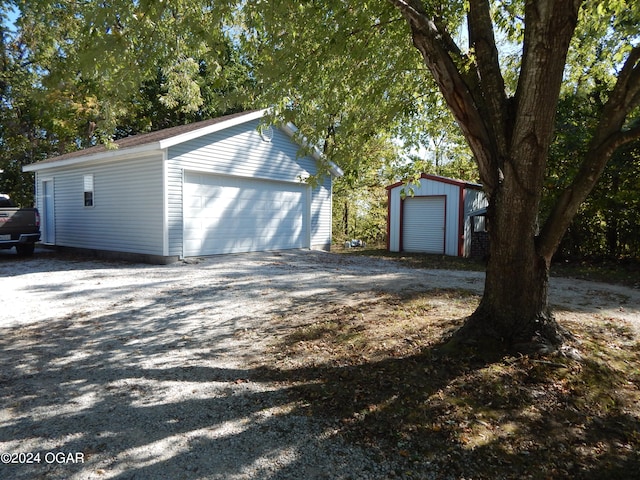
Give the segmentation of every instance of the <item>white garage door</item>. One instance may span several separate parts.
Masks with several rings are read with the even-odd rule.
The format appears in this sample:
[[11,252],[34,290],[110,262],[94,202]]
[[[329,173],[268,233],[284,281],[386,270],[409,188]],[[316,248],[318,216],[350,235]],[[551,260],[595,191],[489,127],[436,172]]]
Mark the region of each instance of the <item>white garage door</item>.
[[307,186],[289,183],[191,173],[185,173],[183,196],[184,242],[184,256],[190,256],[298,248],[307,247]]
[[445,196],[432,196],[407,198],[404,200],[403,213],[402,242],[404,251],[444,254],[445,240]]

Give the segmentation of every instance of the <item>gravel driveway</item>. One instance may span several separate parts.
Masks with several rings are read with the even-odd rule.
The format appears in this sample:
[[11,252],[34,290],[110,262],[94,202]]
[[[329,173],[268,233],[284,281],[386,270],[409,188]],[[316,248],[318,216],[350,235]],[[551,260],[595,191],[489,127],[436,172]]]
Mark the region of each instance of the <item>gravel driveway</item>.
[[[318,312],[330,304],[355,304],[382,291],[419,291],[431,288],[461,288],[481,292],[483,279],[482,273],[410,269],[389,261],[305,251],[214,256],[163,266],[93,261],[41,252],[28,261],[0,251],[0,288],[2,303],[0,318],[0,441],[1,479],[377,479],[402,477],[400,465],[378,462],[375,452],[346,444],[329,421],[297,415],[284,386],[263,380],[251,365],[279,334],[282,325],[299,322],[296,305],[315,306]],[[585,312],[626,322],[635,328],[640,322],[640,291],[589,282],[554,279],[551,300],[559,309]]]

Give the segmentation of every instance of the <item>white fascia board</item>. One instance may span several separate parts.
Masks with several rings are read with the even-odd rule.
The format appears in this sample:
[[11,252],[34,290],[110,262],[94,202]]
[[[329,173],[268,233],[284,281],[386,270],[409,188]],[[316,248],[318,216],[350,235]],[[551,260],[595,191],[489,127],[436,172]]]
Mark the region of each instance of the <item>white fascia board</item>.
[[251,121],[262,118],[268,110],[266,109],[257,111],[205,127],[166,139],[159,142],[161,149],[165,149],[194,139],[245,123]]
[[344,172],[338,165],[331,161],[328,161],[328,162],[330,169],[331,174],[335,177],[342,177],[344,174]]
[[[334,177],[342,177],[344,174],[344,172],[338,165],[331,161],[324,159],[321,151],[317,147],[310,144],[307,139],[303,137],[301,140],[303,147],[311,147],[312,151],[311,154],[314,159],[318,161],[325,161],[328,163],[330,172]],[[295,140],[295,136],[299,130],[293,123],[289,122],[281,126],[282,130],[291,138]]]
[[136,147],[121,149],[115,149],[103,151],[93,154],[73,157],[56,161],[27,165],[23,166],[23,172],[32,172],[87,163],[99,163],[117,160],[121,160],[149,153],[156,151],[160,151],[160,147],[158,142],[154,142]]

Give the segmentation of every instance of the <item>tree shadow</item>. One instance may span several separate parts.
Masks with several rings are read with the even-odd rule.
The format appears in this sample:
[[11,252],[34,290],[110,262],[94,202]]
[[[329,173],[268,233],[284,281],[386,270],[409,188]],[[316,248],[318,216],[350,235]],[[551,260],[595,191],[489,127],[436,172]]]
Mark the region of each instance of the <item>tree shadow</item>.
[[[451,352],[445,337],[441,342],[423,348],[418,354],[350,365],[326,364],[308,368],[268,369],[260,376],[293,386],[288,391],[302,412],[313,417],[327,417],[337,424],[342,435],[351,442],[375,451],[381,462],[399,462],[406,478],[543,479],[640,479],[640,393],[640,374],[629,378],[618,368],[596,357],[580,361],[562,357],[549,360],[524,357],[483,357],[472,348],[464,347]],[[640,363],[640,349],[637,342],[625,362]],[[286,349],[288,343],[311,339],[294,333],[280,344]]]
[[52,248],[36,246],[34,255],[27,257],[17,256],[14,249],[0,249],[0,276],[5,277],[10,277],[41,272],[86,270],[88,268],[95,270],[100,270],[123,266],[142,268],[152,268],[152,266],[144,264],[139,264],[117,260],[99,259],[88,254],[59,251]]
[[[24,479],[43,478],[174,478],[309,478],[452,478],[623,478],[632,478],[638,468],[639,435],[638,408],[614,392],[625,382],[632,382],[636,393],[640,378],[623,379],[620,372],[604,363],[576,365],[564,360],[562,368],[524,358],[485,359],[468,349],[454,353],[444,351],[445,338],[411,354],[354,362],[326,362],[313,366],[280,367],[264,355],[265,342],[275,342],[275,351],[287,349],[287,343],[301,340],[291,328],[301,307],[321,317],[331,303],[349,299],[357,310],[361,302],[377,295],[372,286],[386,291],[397,278],[356,278],[345,288],[331,278],[342,264],[303,269],[284,258],[270,258],[269,283],[252,268],[238,265],[224,275],[214,272],[201,285],[169,283],[154,297],[140,303],[126,285],[108,291],[84,290],[81,297],[120,303],[119,308],[95,312],[80,307],[73,315],[47,323],[0,331],[0,442],[3,452],[49,451],[82,452],[84,464],[0,465],[0,478]],[[242,303],[269,290],[271,302],[265,312],[242,308]],[[161,288],[156,278],[148,278],[139,288]],[[64,290],[52,290],[51,298],[66,299]],[[303,284],[293,271],[311,272]],[[637,349],[625,360],[640,361]],[[241,346],[243,358],[229,358]],[[164,268],[167,283],[175,270]],[[238,306],[232,308],[228,301],[237,295]],[[271,317],[287,318],[287,322],[270,322]],[[289,303],[275,300],[284,296],[293,297]],[[313,335],[337,334],[319,329]],[[594,405],[608,405],[598,412]]]
[[[264,280],[250,268],[234,265],[231,272],[202,279],[207,283],[179,286],[174,282],[162,287],[155,278],[144,278],[137,288],[153,288],[157,295],[139,300],[127,283],[108,289],[73,290],[84,301],[66,317],[0,331],[0,398],[0,441],[3,452],[41,452],[41,462],[26,465],[0,464],[0,478],[24,479],[45,478],[290,478],[299,474],[304,478],[356,478],[381,468],[367,451],[346,445],[330,422],[311,418],[291,401],[286,384],[263,377],[264,369],[245,368],[244,358],[229,358],[237,350],[257,351],[255,332],[247,329],[274,315],[284,314],[288,307],[273,303],[264,311],[243,310],[242,305],[229,301],[237,297],[240,301],[265,292]],[[45,462],[45,452],[81,453],[84,464]],[[66,289],[41,286],[34,293],[47,291],[50,299],[67,300]],[[292,270],[288,265],[274,265],[275,271],[287,278]],[[280,289],[291,289],[295,279],[274,289],[273,297],[281,296]],[[331,295],[321,288],[317,302],[325,301]],[[91,305],[103,305],[99,311]],[[349,293],[337,292],[340,298]]]

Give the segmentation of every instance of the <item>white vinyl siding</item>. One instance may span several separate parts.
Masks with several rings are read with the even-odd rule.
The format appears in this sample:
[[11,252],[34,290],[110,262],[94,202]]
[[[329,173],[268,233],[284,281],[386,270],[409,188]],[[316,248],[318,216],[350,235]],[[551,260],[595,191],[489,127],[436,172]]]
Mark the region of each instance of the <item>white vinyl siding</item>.
[[[159,255],[163,254],[162,161],[162,155],[116,162],[47,170],[46,175],[55,179],[54,201],[55,207],[55,243],[60,246]],[[91,208],[84,207],[84,181],[86,175],[92,175],[94,192],[99,192],[100,200]]]
[[310,157],[298,158],[298,147],[282,130],[274,129],[272,141],[264,141],[257,130],[258,120],[239,125],[180,144],[169,148],[169,169],[182,169],[190,171],[198,171],[250,178],[258,178],[288,182],[298,182],[316,171],[315,161]]
[[445,197],[441,196],[411,197],[404,200],[403,213],[402,242],[403,250],[409,252],[419,252],[437,254],[443,254],[445,246]]
[[322,184],[313,189],[311,193],[311,216],[310,220],[311,236],[310,242],[312,248],[316,248],[329,249],[331,244],[332,228],[332,182],[331,178],[327,176]]
[[42,194],[36,196],[41,199],[37,205],[41,216],[41,239],[42,243],[49,245],[55,244],[55,207],[54,182],[52,178],[46,178],[36,182],[36,187]]
[[[265,141],[257,130],[260,121],[255,120],[198,138],[169,148],[167,172],[168,229],[169,255],[183,255],[188,249],[183,242],[183,181],[186,175],[192,173],[201,173],[221,175],[243,179],[268,180],[295,184],[307,188],[305,183],[300,180],[305,179],[316,172],[316,161],[310,157],[298,157],[298,147],[284,132],[277,128],[273,128],[273,135],[270,141]],[[312,245],[329,245],[331,233],[330,179],[325,179],[321,186],[314,188],[311,193],[310,206],[312,222],[322,217],[322,221],[315,223],[310,232]]]

